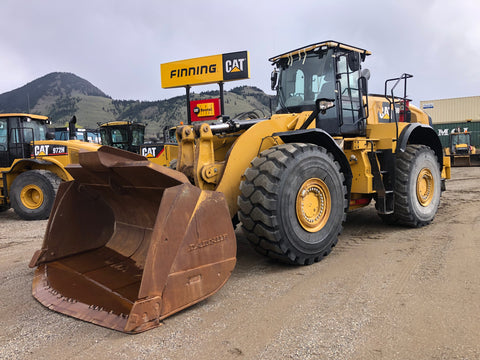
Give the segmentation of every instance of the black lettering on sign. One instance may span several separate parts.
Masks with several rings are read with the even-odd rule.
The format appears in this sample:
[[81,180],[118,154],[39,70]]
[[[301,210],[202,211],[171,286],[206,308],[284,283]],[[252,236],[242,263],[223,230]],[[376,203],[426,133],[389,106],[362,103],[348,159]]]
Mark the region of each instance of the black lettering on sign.
[[217,68],[216,64],[211,64],[208,66],[204,65],[200,66],[185,68],[183,68],[171,70],[170,74],[170,78],[180,77],[191,76],[206,74],[211,74],[216,73],[217,69]]

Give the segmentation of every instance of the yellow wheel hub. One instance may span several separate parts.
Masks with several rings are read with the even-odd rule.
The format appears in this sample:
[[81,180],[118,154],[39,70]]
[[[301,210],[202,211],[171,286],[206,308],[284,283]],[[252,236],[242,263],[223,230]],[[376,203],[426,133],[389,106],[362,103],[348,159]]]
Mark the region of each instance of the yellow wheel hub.
[[22,189],[20,195],[21,200],[23,205],[29,209],[37,209],[42,205],[44,200],[44,196],[42,190],[36,185],[31,184],[26,186]]
[[296,201],[296,212],[297,218],[301,226],[308,232],[316,232],[323,228],[327,222],[331,211],[331,196],[328,188],[324,181],[318,178],[311,178],[303,183],[297,194]]
[[427,168],[423,168],[420,172],[417,178],[416,191],[417,198],[420,204],[425,207],[429,205],[432,201],[434,194],[434,179],[431,171]]

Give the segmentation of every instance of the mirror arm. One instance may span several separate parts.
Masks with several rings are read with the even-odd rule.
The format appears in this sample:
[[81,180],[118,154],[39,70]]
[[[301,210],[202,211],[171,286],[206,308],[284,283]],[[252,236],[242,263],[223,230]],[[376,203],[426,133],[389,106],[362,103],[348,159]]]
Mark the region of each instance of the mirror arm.
[[322,99],[317,99],[315,102],[315,109],[305,121],[300,128],[301,129],[307,129],[308,127],[312,122],[320,113],[325,114],[328,109],[334,106],[335,102],[330,99],[320,98]]

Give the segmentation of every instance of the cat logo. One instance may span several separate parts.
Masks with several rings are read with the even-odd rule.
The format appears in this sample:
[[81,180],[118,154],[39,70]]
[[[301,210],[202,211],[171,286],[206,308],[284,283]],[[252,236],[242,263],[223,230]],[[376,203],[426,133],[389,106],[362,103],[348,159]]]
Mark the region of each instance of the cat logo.
[[241,59],[227,60],[225,63],[225,68],[227,73],[235,72],[239,72],[243,71],[243,65],[246,60],[247,59],[243,58]]
[[38,145],[34,146],[34,155],[37,156],[43,156],[48,155],[48,153],[49,145]]
[[379,113],[379,117],[380,119],[389,120],[390,118],[390,107],[388,106],[384,106],[383,109],[383,111]]
[[141,147],[141,152],[142,156],[144,156],[148,158],[156,158],[160,156],[163,152],[163,145],[159,145],[155,146]]
[[246,51],[224,54],[223,55],[223,77],[224,81],[238,80],[242,79],[246,79],[250,77],[249,64],[249,53]]

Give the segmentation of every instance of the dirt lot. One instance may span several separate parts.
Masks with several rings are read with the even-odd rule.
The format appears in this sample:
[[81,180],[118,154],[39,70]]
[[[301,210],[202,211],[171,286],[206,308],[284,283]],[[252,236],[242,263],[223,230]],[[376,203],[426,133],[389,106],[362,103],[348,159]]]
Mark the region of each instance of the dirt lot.
[[418,230],[383,225],[372,206],[350,214],[339,244],[324,261],[308,267],[292,267],[277,264],[253,252],[238,229],[238,264],[229,282],[214,296],[164,321],[163,326],[138,335],[128,335],[77,320],[51,311],[39,304],[31,295],[32,270],[27,265],[34,251],[41,246],[46,221],[28,222],[18,219],[12,211],[0,213],[0,316],[2,327],[0,334],[0,359],[7,359],[237,359],[480,359],[480,168],[453,168],[453,179],[449,181],[436,218],[430,226]]

